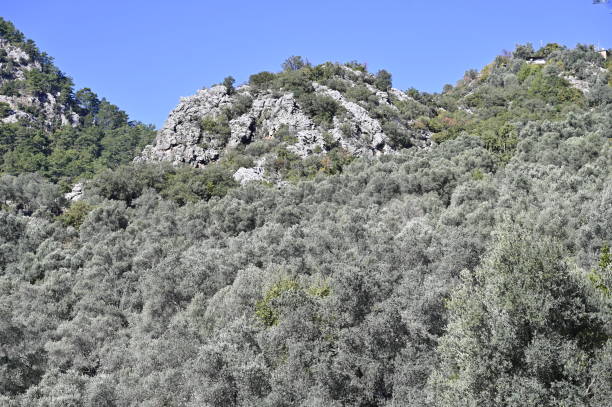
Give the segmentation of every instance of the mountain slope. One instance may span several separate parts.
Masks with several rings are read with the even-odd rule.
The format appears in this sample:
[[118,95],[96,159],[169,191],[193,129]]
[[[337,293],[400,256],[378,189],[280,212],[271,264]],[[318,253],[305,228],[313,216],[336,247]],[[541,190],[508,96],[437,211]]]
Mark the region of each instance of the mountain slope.
[[181,100],[180,104],[171,112],[154,145],[146,148],[139,160],[163,160],[179,163],[186,163],[199,167],[220,159],[230,150],[242,152],[254,159],[260,172],[265,178],[274,179],[293,170],[291,160],[297,161],[309,158],[314,161],[318,160],[311,172],[324,169],[325,157],[343,156],[348,157],[377,155],[392,152],[399,148],[413,146],[424,147],[428,145],[429,132],[411,127],[412,116],[405,111],[409,108],[427,114],[431,109],[421,104],[399,90],[391,88],[391,76],[383,70],[376,76],[366,72],[364,67],[355,63],[344,65],[328,63],[313,67],[294,57],[299,63],[277,74],[264,72],[251,76],[249,84],[234,88],[230,77],[227,84],[201,90],[195,95]]
[[73,81],[54,66],[52,58],[38,49],[33,41],[29,40],[8,21],[0,19],[0,172],[17,175],[26,172],[36,172],[54,181],[61,181],[65,188],[73,181],[82,177],[89,177],[102,168],[113,167],[130,161],[154,136],[154,129],[137,122],[130,122],[126,113],[104,99],[100,100],[90,89],[73,90]]
[[294,179],[340,168],[354,157],[366,157],[397,152],[403,148],[426,147],[452,139],[461,134],[471,134],[480,137],[501,162],[506,162],[513,154],[521,129],[529,122],[562,119],[568,110],[590,108],[607,104],[611,100],[609,81],[610,63],[591,47],[581,46],[571,50],[556,44],[549,44],[536,52],[531,46],[519,46],[514,53],[500,56],[481,71],[469,70],[455,88],[449,85],[441,95],[422,93],[412,89],[405,93],[391,87],[391,75],[384,70],[372,75],[358,63],[309,65],[299,57],[290,58],[279,73],[262,72],[251,76],[248,84],[234,88],[231,76],[223,84],[200,90],[194,95],[183,99],[170,114],[154,145],[147,146],[137,161],[167,161],[201,167],[220,160],[241,162],[242,167],[234,169],[238,181]]
[[20,121],[41,127],[50,128],[62,125],[76,125],[79,121],[79,116],[68,103],[70,99],[72,90],[72,81],[57,69],[48,55],[40,52],[32,41],[28,40],[8,22],[0,19],[0,104],[2,111],[0,119],[1,123],[15,123]]
[[[612,399],[612,296],[612,185],[612,109],[608,63],[592,47],[554,48],[541,65],[529,62],[536,52],[521,46],[437,95],[408,91],[409,99],[400,102],[387,89],[387,103],[356,79],[346,88],[308,76],[319,70],[291,58],[283,74],[258,73],[247,87],[232,90],[232,79],[184,101],[154,145],[144,151],[153,157],[99,172],[86,182],[82,199],[65,208],[59,186],[32,174],[0,176],[0,405],[12,407],[75,406],[463,406],[609,406]],[[359,123],[324,86],[351,100],[351,89],[367,89],[367,98],[355,101],[383,130],[384,144],[373,144],[366,127],[315,151],[342,120]],[[264,178],[281,183],[251,182],[240,185],[231,178],[257,164],[264,167]],[[203,151],[215,149],[219,156],[206,162],[187,152],[199,145]],[[254,99],[235,116],[229,115],[247,92]],[[370,85],[388,89],[389,76],[382,71]],[[104,125],[100,111],[89,116],[93,129]],[[332,73],[360,70],[354,63],[350,71],[332,63]],[[289,121],[302,130],[279,129]],[[96,102],[82,93],[77,100]]]

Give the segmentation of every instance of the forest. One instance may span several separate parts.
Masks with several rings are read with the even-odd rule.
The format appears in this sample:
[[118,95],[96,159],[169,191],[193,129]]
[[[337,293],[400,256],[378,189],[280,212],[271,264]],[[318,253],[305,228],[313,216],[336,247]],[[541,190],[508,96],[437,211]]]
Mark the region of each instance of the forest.
[[[62,83],[66,104],[80,116],[79,125],[46,128],[19,122],[0,125],[0,406],[29,406],[361,406],[609,406],[612,401],[612,85],[612,63],[587,44],[570,49],[553,43],[536,50],[528,43],[500,56],[480,70],[470,70],[456,83],[435,94],[409,89],[410,101],[392,101],[399,109],[379,112],[379,118],[396,138],[393,154],[347,158],[335,145],[332,155],[301,161],[294,157],[283,167],[290,175],[285,183],[253,182],[240,185],[231,176],[241,161],[257,158],[256,149],[237,149],[202,169],[162,162],[131,162],[154,135],[154,128],[131,120],[115,106],[86,89],[74,92],[68,78],[48,66],[51,84]],[[310,80],[335,81],[325,73],[335,65],[312,66],[290,58],[281,72],[253,74],[250,86],[275,90],[307,88]],[[302,101],[321,122],[332,120],[338,107],[318,102],[305,91]],[[3,19],[0,36],[22,47],[36,47]],[[411,147],[410,134],[429,131],[433,142],[426,148]],[[64,195],[76,180],[85,183],[83,199],[70,201]],[[372,75],[373,87],[389,89],[392,75],[385,71]],[[371,109],[381,108],[367,94],[361,101]],[[547,59],[543,66],[528,63],[534,57]],[[333,159],[333,169],[320,163]],[[351,69],[366,69],[353,61]]]
[[[74,180],[92,175],[102,169],[115,167],[120,164],[127,164],[155,135],[154,127],[135,121],[130,121],[127,114],[104,98],[100,99],[91,89],[85,88],[75,91],[72,80],[53,64],[53,58],[38,49],[35,43],[27,38],[10,22],[0,18],[0,95],[17,101],[15,108],[0,100],[0,172],[8,174],[37,173],[67,189]],[[13,112],[20,109],[33,119],[8,122],[1,121]],[[61,111],[74,113],[78,120],[75,126],[65,125],[58,118]],[[22,58],[12,58],[8,55],[12,48],[24,51]],[[36,69],[28,69],[32,64]]]

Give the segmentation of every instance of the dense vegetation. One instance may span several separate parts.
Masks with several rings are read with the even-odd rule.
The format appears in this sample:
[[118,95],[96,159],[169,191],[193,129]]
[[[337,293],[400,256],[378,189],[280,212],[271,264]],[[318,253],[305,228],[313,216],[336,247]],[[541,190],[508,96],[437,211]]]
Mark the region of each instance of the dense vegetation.
[[[18,171],[0,178],[0,405],[15,406],[608,406],[612,398],[612,295],[612,261],[609,248],[612,237],[612,107],[605,61],[588,46],[569,50],[550,45],[547,64],[540,68],[525,62],[535,51],[521,47],[435,96],[413,91],[399,119],[431,130],[439,143],[428,149],[410,148],[374,159],[357,158],[330,174],[320,171],[279,187],[255,182],[239,187],[230,179],[232,165],[254,153],[245,148],[204,169],[137,163],[98,172],[86,186],[84,200],[66,203],[61,190],[41,165],[36,175]],[[280,74],[259,74],[250,80],[258,86],[300,86],[299,75],[320,75],[305,61],[292,57]],[[577,91],[561,74],[570,74],[590,85],[589,92]],[[101,126],[100,110],[89,115],[90,131]],[[390,86],[390,76],[380,72],[377,87]],[[315,113],[321,101],[313,101]]]
[[[105,99],[100,100],[97,95],[87,88],[74,92],[72,80],[54,66],[52,58],[38,49],[32,40],[28,40],[9,22],[0,18],[0,37],[9,44],[25,51],[31,60],[21,62],[10,58],[0,50],[0,63],[2,67],[0,74],[0,94],[21,99],[34,98],[34,103],[18,103],[18,109],[30,114],[28,118],[14,123],[0,123],[0,172],[15,175],[26,172],[36,172],[55,182],[60,182],[65,189],[72,182],[83,177],[89,177],[101,170],[130,162],[155,135],[153,127],[128,120],[127,114]],[[77,114],[78,122],[73,124],[62,124],[59,116],[62,111]],[[15,72],[29,64],[39,68],[24,69],[25,79],[18,79]],[[10,108],[8,103],[0,104],[0,119],[8,115]],[[53,110],[53,116],[49,118],[49,113],[44,111],[45,104]]]
[[[481,138],[489,149],[497,153],[502,161],[511,156],[518,141],[516,129],[530,121],[550,120],[555,121],[561,120],[571,111],[583,110],[609,104],[612,100],[612,90],[609,84],[611,61],[606,61],[590,46],[579,45],[574,49],[569,50],[556,44],[549,44],[536,52],[529,44],[525,46],[518,46],[514,53],[497,57],[494,62],[484,68],[480,73],[474,70],[467,71],[456,87],[450,87],[436,101],[437,105],[444,108],[433,118],[418,118],[418,124],[425,126],[435,133],[434,140],[441,142],[466,132]],[[546,58],[546,65],[531,64],[526,61],[531,58]],[[572,85],[571,80],[579,83],[587,90],[583,92]]]

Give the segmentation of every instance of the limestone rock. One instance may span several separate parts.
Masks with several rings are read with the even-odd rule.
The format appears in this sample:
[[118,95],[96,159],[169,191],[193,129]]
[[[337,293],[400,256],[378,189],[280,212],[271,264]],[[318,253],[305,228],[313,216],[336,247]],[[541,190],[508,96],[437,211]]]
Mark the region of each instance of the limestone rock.
[[83,183],[78,183],[73,185],[72,190],[64,195],[65,199],[69,201],[77,201],[83,198],[83,187],[84,187]]
[[252,181],[259,181],[264,179],[264,167],[255,167],[247,168],[241,167],[235,172],[233,176],[234,180],[238,182],[242,185]]
[[[374,75],[347,66],[330,64],[334,72],[333,83],[310,81],[311,93],[306,99],[303,92],[296,94],[282,87],[256,88],[249,85],[243,85],[230,92],[223,86],[219,85],[197,91],[195,95],[181,98],[177,107],[171,111],[163,127],[158,133],[154,144],[146,147],[136,161],[169,161],[176,164],[184,163],[197,167],[201,167],[221,158],[231,150],[246,147],[251,144],[262,145],[268,142],[281,147],[300,158],[324,154],[332,148],[338,147],[355,156],[368,156],[393,153],[394,149],[374,109],[385,109],[393,114],[400,115],[394,102],[412,99],[396,88],[383,92],[373,87]],[[263,177],[263,168],[257,167],[241,168],[233,175],[240,183]],[[341,90],[359,86],[372,94],[368,101],[358,100],[346,93],[331,88],[335,82]],[[339,107],[331,121],[315,117],[318,111],[330,99]],[[430,144],[429,136],[421,130],[415,130],[414,145],[423,147]],[[411,126],[412,122],[405,121],[397,124],[409,133],[406,126]],[[273,173],[265,176],[274,178]]]
[[[77,126],[79,122],[79,115],[57,100],[59,94],[48,93],[34,97],[19,90],[18,94],[0,95],[0,102],[5,103],[9,106],[10,112],[7,116],[0,118],[0,123],[14,123],[21,121],[33,123],[37,121],[47,128],[52,127],[57,124]],[[0,69],[3,73],[0,77],[0,86],[10,81],[22,81],[26,79],[26,72],[33,70],[42,70],[41,64],[34,60],[22,49],[11,44],[6,39],[0,39],[0,49],[5,55],[0,61]],[[29,112],[33,110],[39,112],[36,116]]]

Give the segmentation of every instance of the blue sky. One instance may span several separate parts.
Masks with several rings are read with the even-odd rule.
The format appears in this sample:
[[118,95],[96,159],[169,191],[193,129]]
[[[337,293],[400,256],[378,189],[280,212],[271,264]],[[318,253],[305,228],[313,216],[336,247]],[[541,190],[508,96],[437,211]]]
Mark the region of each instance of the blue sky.
[[0,8],[0,16],[10,20],[42,49],[55,58],[58,67],[74,79],[77,88],[89,87],[126,111],[132,119],[161,126],[169,111],[177,104],[179,97],[191,95],[199,88],[221,82],[225,76],[232,75],[240,82],[246,81],[249,75],[265,70],[278,71],[283,60],[292,55],[303,55],[313,63],[356,60],[367,63],[370,70],[386,69],[392,73],[394,86],[401,89],[412,87],[430,92],[439,91],[445,83],[454,83],[467,69],[483,67],[504,49],[512,50],[517,43],[531,42],[537,47],[540,43],[555,42],[574,47],[576,43],[590,43],[612,48],[612,7],[608,5],[593,5],[591,0],[438,1],[412,0],[241,1],[231,0],[218,1],[64,0],[5,0]]

